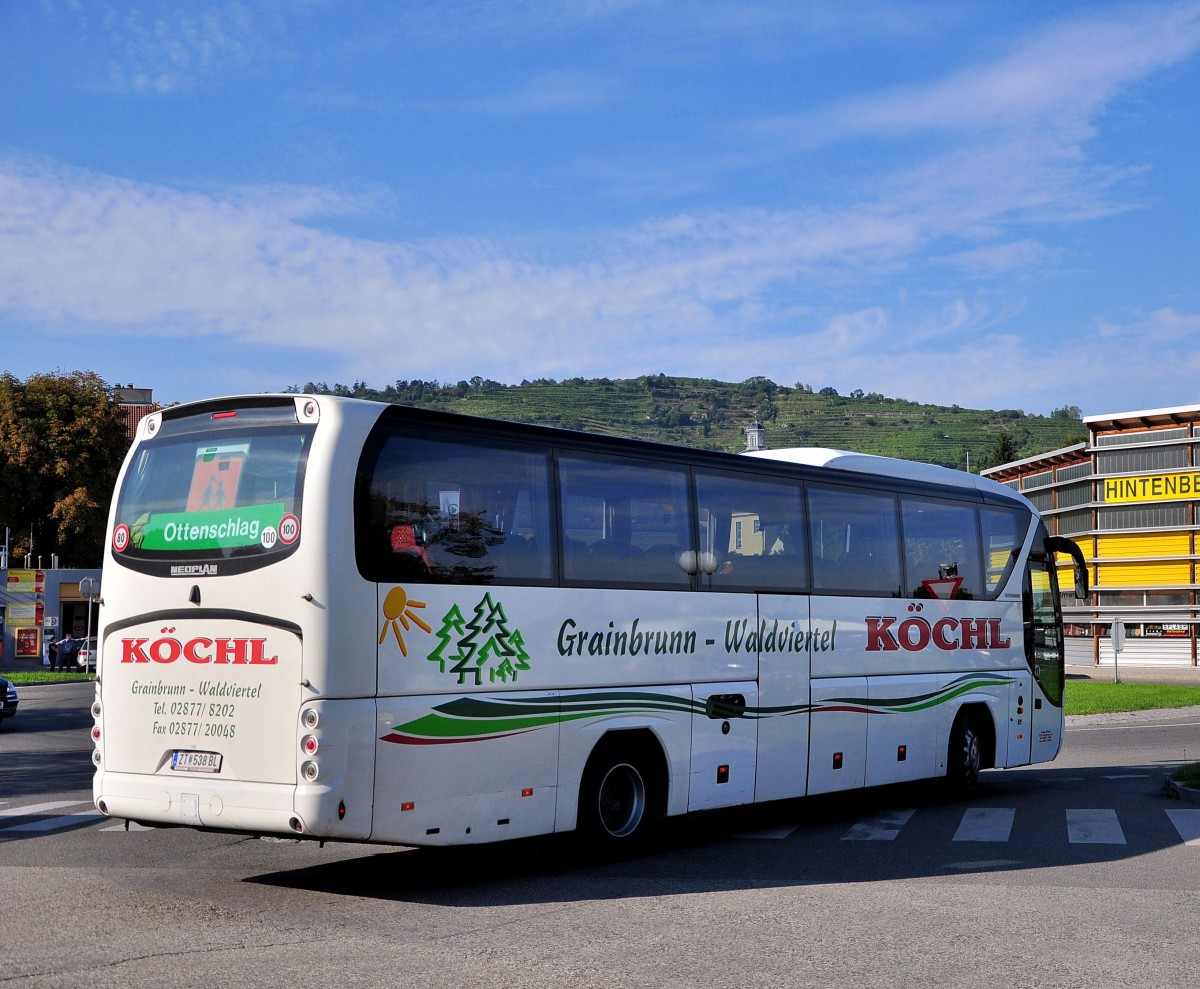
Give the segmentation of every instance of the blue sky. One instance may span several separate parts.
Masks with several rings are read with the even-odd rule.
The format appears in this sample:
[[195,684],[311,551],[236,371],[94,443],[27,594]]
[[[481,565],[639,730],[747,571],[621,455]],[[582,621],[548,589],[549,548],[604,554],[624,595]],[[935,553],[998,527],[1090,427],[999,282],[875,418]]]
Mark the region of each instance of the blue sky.
[[1074,3],[841,0],[577,0],[190,2],[0,0],[0,368],[18,375],[80,368],[153,390],[161,402],[279,389],[306,382],[554,378],[664,373],[874,391],[911,400],[1044,413],[1070,403],[1086,415],[1200,403],[1200,2]]

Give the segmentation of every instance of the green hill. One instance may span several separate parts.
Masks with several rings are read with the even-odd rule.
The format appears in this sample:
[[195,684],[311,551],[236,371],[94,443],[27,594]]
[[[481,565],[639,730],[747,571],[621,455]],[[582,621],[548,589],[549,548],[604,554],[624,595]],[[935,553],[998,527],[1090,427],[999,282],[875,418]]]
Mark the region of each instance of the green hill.
[[980,410],[921,404],[859,391],[843,397],[828,387],[816,393],[808,386],[783,387],[761,376],[738,383],[657,374],[631,379],[540,379],[510,386],[478,377],[455,384],[402,380],[379,390],[360,382],[347,386],[311,382],[288,390],[342,395],[513,421],[527,422],[733,452],[745,449],[745,429],[756,417],[764,423],[768,448],[815,446],[883,455],[959,468],[973,469],[1054,450],[1084,439],[1086,432],[1074,408],[1064,408],[1047,417],[1016,410]]

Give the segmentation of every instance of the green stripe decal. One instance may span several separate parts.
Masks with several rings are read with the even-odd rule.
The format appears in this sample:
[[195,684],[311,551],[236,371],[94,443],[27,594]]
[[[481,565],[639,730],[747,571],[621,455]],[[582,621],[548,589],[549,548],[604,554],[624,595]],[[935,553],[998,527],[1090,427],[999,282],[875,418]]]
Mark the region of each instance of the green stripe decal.
[[[430,713],[396,726],[380,740],[401,744],[449,744],[501,738],[587,719],[629,716],[657,717],[664,714],[707,717],[705,704],[691,699],[647,691],[596,691],[558,696],[513,700],[487,695],[463,696],[434,707]],[[886,699],[852,696],[830,698],[813,704],[746,708],[741,717],[753,720],[830,713],[860,713],[870,715],[910,714],[943,705],[978,688],[1010,686],[1012,678],[996,674],[966,674],[933,691],[912,696]]]

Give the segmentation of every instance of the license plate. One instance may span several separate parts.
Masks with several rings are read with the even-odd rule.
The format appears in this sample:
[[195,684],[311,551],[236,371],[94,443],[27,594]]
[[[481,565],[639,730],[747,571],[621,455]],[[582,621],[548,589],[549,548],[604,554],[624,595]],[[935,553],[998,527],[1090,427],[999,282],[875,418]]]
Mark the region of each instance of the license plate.
[[171,769],[175,771],[207,773],[218,773],[221,767],[222,754],[214,752],[192,751],[175,750],[171,760]]

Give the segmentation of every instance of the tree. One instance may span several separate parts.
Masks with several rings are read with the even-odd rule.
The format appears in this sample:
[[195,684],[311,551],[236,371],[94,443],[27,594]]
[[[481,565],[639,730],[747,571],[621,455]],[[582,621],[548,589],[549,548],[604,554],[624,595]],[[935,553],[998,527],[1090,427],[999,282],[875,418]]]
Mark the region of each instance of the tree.
[[996,435],[992,446],[985,458],[985,463],[982,467],[995,467],[1012,462],[1018,459],[1019,451],[1013,436],[1005,429]]
[[107,514],[121,460],[129,446],[124,415],[104,381],[92,372],[76,371],[32,375],[22,382],[10,373],[0,374],[0,526],[10,529],[10,549],[14,558],[28,554],[48,565],[52,554],[57,554],[63,566],[92,567],[100,565],[106,540]]

